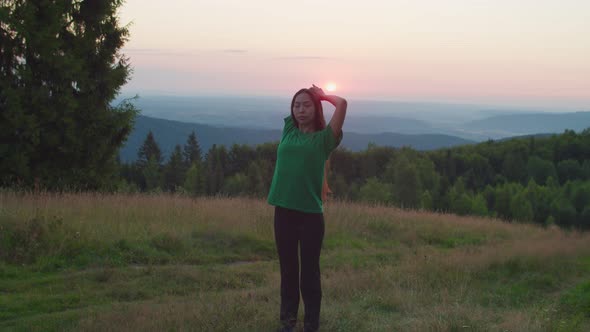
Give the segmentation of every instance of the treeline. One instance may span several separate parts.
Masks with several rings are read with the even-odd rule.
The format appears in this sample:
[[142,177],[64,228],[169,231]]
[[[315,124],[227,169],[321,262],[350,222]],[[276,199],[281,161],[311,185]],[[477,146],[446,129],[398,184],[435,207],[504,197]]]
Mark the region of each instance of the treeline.
[[[334,198],[353,201],[361,201],[460,214],[498,217],[507,220],[527,221],[545,225],[556,225],[581,229],[590,229],[590,128],[578,134],[573,131],[566,131],[562,134],[545,137],[531,137],[501,141],[488,141],[480,144],[423,152],[407,148],[400,149],[371,145],[363,152],[353,152],[339,148],[331,156],[329,179]],[[214,145],[203,155],[194,132],[188,138],[184,146],[177,145],[165,163],[156,140],[150,131],[138,153],[138,161],[120,166],[123,181],[119,190],[180,192],[191,195],[243,195],[265,197],[269,188],[275,162],[277,143],[269,143],[256,146],[234,145],[229,148]]]
[[136,162],[121,165],[122,182],[118,185],[118,190],[127,191],[157,192],[161,191],[174,192],[179,192],[195,196],[204,195],[245,195],[263,197],[269,188],[275,161],[277,144],[270,143],[259,145],[254,148],[247,145],[233,145],[229,150],[224,146],[213,145],[204,155],[194,132],[190,134],[184,146],[177,145],[165,163],[161,151],[151,131],[150,131],[138,152],[138,157]]

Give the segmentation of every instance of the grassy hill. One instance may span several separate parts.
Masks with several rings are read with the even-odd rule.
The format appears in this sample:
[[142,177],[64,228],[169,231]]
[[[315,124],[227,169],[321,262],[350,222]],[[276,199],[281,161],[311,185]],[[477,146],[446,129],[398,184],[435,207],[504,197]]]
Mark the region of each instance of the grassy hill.
[[[203,198],[195,199],[170,195],[26,194],[3,191],[0,197],[0,330],[45,331],[60,330],[117,331],[272,331],[277,325],[279,298],[279,275],[273,237],[272,219],[273,209],[262,200],[251,199]],[[590,235],[522,224],[510,224],[491,219],[481,219],[330,201],[326,208],[326,233],[321,260],[323,289],[322,331],[588,331],[590,327]]]

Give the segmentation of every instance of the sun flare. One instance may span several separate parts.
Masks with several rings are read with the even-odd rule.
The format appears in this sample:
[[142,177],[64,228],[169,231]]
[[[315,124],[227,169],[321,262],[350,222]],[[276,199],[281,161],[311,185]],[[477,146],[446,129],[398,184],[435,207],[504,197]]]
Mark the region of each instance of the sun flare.
[[330,92],[336,91],[337,87],[336,88],[336,84],[332,83],[328,83],[326,86],[326,90]]

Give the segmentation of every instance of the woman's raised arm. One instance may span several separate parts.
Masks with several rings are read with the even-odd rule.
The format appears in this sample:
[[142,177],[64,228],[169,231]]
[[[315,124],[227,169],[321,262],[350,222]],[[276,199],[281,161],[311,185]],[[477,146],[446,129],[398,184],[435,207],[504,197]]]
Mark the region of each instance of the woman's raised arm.
[[334,95],[326,95],[321,88],[314,85],[309,89],[316,93],[317,93],[320,98],[320,100],[324,100],[329,102],[336,107],[333,115],[329,123],[330,127],[331,127],[335,137],[340,137],[347,110],[347,102],[344,98]]

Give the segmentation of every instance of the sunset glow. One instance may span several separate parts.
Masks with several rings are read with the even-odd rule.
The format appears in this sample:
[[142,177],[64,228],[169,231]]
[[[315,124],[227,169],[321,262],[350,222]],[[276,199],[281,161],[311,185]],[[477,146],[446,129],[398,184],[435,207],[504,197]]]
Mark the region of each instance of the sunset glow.
[[[364,2],[320,1],[298,4],[268,0],[238,1],[193,1],[170,0],[166,2],[126,0],[121,12],[121,24],[130,24],[130,36],[123,52],[129,57],[134,75],[123,91],[132,95],[150,93],[252,95],[286,96],[315,82],[322,82],[322,88],[353,98],[547,106],[551,105],[587,108],[590,103],[590,28],[590,0],[561,0],[484,1],[476,0],[434,1],[368,0]],[[309,38],[327,27],[332,27],[330,38]],[[332,81],[322,81],[328,76]]]

